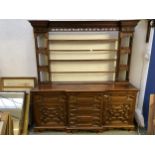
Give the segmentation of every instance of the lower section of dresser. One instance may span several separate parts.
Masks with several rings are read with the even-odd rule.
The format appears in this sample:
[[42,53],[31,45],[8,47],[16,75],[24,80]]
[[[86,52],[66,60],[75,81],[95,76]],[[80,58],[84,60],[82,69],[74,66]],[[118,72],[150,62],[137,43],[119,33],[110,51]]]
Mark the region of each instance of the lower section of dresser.
[[99,92],[69,92],[57,91],[41,92],[31,92],[31,101],[33,110],[33,117],[34,129],[35,131],[56,130],[68,131],[77,130],[84,130],[101,131],[111,129],[126,129],[130,130],[134,129],[134,115],[135,105],[137,93],[136,91],[121,91],[113,92],[115,91]]

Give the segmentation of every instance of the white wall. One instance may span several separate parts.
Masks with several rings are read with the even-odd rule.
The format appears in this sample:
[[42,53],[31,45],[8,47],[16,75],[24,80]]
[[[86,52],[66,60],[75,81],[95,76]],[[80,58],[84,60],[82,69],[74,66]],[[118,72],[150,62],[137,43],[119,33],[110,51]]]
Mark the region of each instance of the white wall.
[[36,66],[35,50],[34,43],[33,34],[33,30],[29,22],[25,20],[0,20],[0,77],[5,76],[25,76],[29,77],[35,76],[37,75]]
[[148,69],[149,65],[149,59],[151,51],[153,35],[153,30],[151,30],[151,33],[149,43],[146,43],[146,39],[147,27],[147,21],[145,20],[141,20],[136,27],[134,36],[132,54],[131,62],[130,79],[130,83],[131,83],[140,90],[138,96],[138,98],[136,108],[136,116],[137,120],[142,126],[144,125],[142,113],[143,101],[144,97],[145,89],[147,78]]

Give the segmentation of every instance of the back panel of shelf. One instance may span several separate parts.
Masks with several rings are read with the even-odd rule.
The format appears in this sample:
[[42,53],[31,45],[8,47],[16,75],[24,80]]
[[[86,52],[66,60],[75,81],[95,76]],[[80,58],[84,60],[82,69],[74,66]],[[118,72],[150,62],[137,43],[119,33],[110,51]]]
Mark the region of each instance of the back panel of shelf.
[[[130,43],[130,39],[127,35],[121,36],[121,42],[119,39],[119,31],[82,32],[61,32],[51,32],[38,34],[36,38],[37,46],[37,54],[39,74],[38,74],[40,82],[46,82],[50,81],[55,82],[99,82],[107,82],[116,80],[117,65],[119,66],[118,75],[118,81],[124,81],[126,80],[128,64],[129,55],[131,51],[129,41]],[[118,52],[120,52],[119,59],[119,63],[118,60]],[[120,43],[120,48],[118,47]]]
[[51,73],[51,80],[54,82],[59,82],[64,81],[62,82],[68,81],[66,82],[72,81],[77,82],[86,82],[93,81],[97,82],[108,81],[114,81],[115,77],[115,73],[117,54],[118,36],[118,32],[82,32],[53,32],[49,33],[49,40],[50,38],[49,47],[50,55],[49,57],[51,61],[50,63]]

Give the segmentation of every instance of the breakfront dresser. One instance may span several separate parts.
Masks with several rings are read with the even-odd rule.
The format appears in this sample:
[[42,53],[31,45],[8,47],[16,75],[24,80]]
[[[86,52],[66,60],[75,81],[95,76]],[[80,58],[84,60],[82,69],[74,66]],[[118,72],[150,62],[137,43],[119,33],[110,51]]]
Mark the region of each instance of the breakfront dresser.
[[33,117],[33,123],[35,131],[54,130],[64,130],[68,131],[77,130],[88,130],[99,131],[116,128],[130,129],[134,129],[134,115],[136,99],[138,90],[133,85],[129,83],[129,78],[132,49],[132,45],[134,34],[134,29],[138,22],[137,20],[133,20],[129,21],[30,21],[31,25],[33,26],[36,51],[36,55],[38,76],[38,86],[31,91],[31,101]]

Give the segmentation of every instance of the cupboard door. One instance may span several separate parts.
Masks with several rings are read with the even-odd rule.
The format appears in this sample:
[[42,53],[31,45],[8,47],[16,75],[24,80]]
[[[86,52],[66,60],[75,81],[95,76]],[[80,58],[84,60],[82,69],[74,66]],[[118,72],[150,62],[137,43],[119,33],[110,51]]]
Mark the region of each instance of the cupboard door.
[[94,128],[101,127],[102,125],[102,103],[103,99],[102,97],[102,93],[94,93],[88,92],[90,93],[84,92],[78,92],[74,93],[69,93],[68,100],[68,115],[69,127],[74,128],[85,128],[89,127],[90,128]]
[[38,126],[50,127],[51,128],[64,127],[66,124],[66,98],[64,94],[65,93],[59,92],[43,92],[41,93],[37,93],[33,94],[32,98],[33,102],[33,107],[34,117],[35,125]]
[[122,126],[123,128],[123,125],[133,125],[134,113],[135,107],[136,93],[124,92],[111,92],[105,95],[104,96],[104,110],[103,119],[104,125],[112,125],[121,127]]

